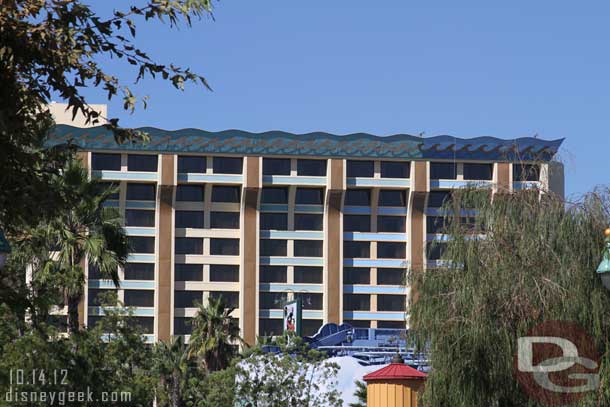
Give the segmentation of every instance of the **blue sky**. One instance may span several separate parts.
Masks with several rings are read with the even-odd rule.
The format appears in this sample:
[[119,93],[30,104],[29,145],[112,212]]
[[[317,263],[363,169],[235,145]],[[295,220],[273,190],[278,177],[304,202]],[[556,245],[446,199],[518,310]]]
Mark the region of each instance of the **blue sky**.
[[[145,81],[135,90],[151,98],[148,108],[132,115],[122,112],[120,100],[110,103],[111,116],[120,117],[124,126],[153,126],[168,129],[192,127],[214,130],[236,128],[250,131],[283,130],[299,133],[319,130],[340,134],[364,132],[380,135],[401,133],[466,137],[491,136],[510,138],[535,135],[547,139],[567,138],[560,155],[566,166],[566,186],[568,195],[584,193],[599,184],[609,184],[610,58],[608,47],[610,36],[610,3],[599,1],[514,1],[510,2],[464,1],[413,2],[388,0],[380,1],[222,1],[215,4],[215,21],[205,18],[192,27],[173,30],[156,22],[138,29],[137,44],[157,60],[188,66],[207,77],[214,92],[192,87],[181,93],[162,81]],[[133,77],[127,65],[111,64],[112,72],[131,82]],[[89,91],[90,102],[105,102],[104,94]],[[115,0],[103,4],[104,9],[123,4]]]

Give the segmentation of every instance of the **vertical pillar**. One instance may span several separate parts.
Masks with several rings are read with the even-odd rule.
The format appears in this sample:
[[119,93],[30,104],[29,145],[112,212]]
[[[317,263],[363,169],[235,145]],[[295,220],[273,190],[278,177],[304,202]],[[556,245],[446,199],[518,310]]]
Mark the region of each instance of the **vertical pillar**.
[[[81,298],[78,307],[79,325],[82,329],[86,324],[87,313],[88,289],[88,263],[86,258],[82,260],[80,265],[84,271],[85,284]],[[86,151],[79,151],[76,155],[77,159],[80,160],[83,166],[87,171],[90,175],[90,153]]]
[[258,244],[259,240],[258,225],[258,196],[262,183],[260,157],[249,156],[245,158],[245,171],[242,203],[241,246],[240,289],[240,295],[239,302],[241,335],[245,342],[251,345],[255,344],[256,340],[258,307],[257,303],[258,283]]
[[[409,221],[408,238],[410,250],[410,265],[412,273],[423,273],[426,261],[425,250],[426,245],[425,224],[425,205],[429,182],[428,181],[428,163],[424,161],[414,161],[412,166],[411,177],[411,191],[409,199]],[[411,296],[413,300],[417,299],[416,287],[411,287]]]
[[173,207],[174,191],[176,183],[175,155],[163,153],[160,157],[161,169],[158,190],[158,207],[157,262],[158,275],[157,280],[157,313],[156,317],[157,335],[159,341],[170,341],[171,333],[173,311],[172,307],[173,281],[172,273],[173,265],[174,228],[173,221]]
[[342,320],[342,225],[341,212],[343,192],[345,188],[344,160],[340,159],[331,159],[328,161],[327,190],[325,208],[325,226],[324,230],[325,238],[325,243],[324,291],[324,318],[326,324],[332,322],[339,324]]
[[563,199],[565,195],[564,166],[562,162],[556,161],[551,161],[547,163],[548,169],[547,184],[544,188],[554,193],[559,197]]
[[497,162],[496,179],[496,183],[494,192],[506,192],[504,193],[510,192],[512,188],[511,177],[511,164],[507,162]]

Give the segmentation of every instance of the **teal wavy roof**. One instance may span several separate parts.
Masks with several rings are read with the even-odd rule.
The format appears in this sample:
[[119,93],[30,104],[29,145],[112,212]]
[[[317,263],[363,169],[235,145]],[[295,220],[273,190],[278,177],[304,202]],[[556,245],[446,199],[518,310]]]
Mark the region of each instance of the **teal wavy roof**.
[[296,134],[280,131],[271,131],[260,133],[254,133],[238,130],[229,130],[214,132],[191,128],[171,131],[150,127],[143,127],[138,129],[149,134],[151,142],[143,143],[117,145],[111,131],[102,126],[90,128],[81,128],[65,125],[58,125],[50,132],[48,146],[71,143],[81,149],[90,150],[122,150],[155,152],[260,155],[285,155],[322,157],[393,158],[412,159],[511,160],[551,160],[564,140],[544,140],[532,137],[512,139],[502,139],[490,137],[481,137],[469,139],[459,138],[445,135],[425,138],[404,134],[399,134],[388,136],[377,136],[365,133],[357,133],[346,135],[337,135],[321,132],[302,134]]

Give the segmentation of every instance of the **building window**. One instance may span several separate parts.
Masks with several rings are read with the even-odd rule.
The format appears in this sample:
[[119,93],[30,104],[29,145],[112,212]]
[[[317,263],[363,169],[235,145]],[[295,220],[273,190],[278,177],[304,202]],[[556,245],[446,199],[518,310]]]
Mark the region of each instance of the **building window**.
[[201,304],[203,299],[203,291],[174,291],[174,304],[175,308],[193,308],[197,307],[197,303]]
[[211,212],[210,219],[211,224],[211,228],[226,229],[239,229],[240,225],[240,212]]
[[370,284],[370,268],[350,267],[344,267],[343,274],[343,280],[344,284],[363,284],[367,285]]
[[291,159],[273,158],[263,158],[263,175],[290,175],[291,171]]
[[240,187],[236,186],[226,186],[214,185],[212,189],[212,202],[221,203],[239,203],[241,195]]
[[401,216],[377,216],[377,232],[401,233],[405,233],[406,223],[406,218]]
[[239,265],[210,265],[210,281],[215,282],[239,282]]
[[401,268],[377,268],[377,285],[406,285],[406,270]]
[[175,317],[174,320],[174,335],[189,335],[193,332],[192,331],[193,328],[191,324],[192,322],[192,318],[188,317]]
[[540,181],[540,165],[534,164],[525,164],[513,163],[513,181]]
[[406,323],[403,321],[379,321],[377,322],[377,326],[378,328],[389,329],[397,329],[406,330]]
[[354,328],[370,328],[371,324],[371,321],[367,320],[344,320],[344,323],[351,325]]
[[210,241],[210,253],[213,255],[239,255],[239,239],[231,239],[215,238],[211,238]]
[[445,217],[435,216],[426,216],[426,233],[432,234],[445,233],[448,225],[448,221]]
[[99,267],[89,262],[88,267],[88,279],[107,279],[107,276],[102,275],[101,270],[100,272]]
[[203,281],[203,264],[175,264],[174,274],[175,278],[174,277],[175,281]]
[[343,300],[344,310],[349,311],[370,311],[370,294],[343,294]]
[[177,237],[175,240],[175,254],[194,255],[203,255],[203,238]]
[[430,179],[456,179],[457,175],[457,164],[449,162],[430,162]]
[[119,184],[118,184],[114,182],[105,182],[100,181],[96,182],[96,189],[100,195],[101,194],[104,193],[109,190],[116,191],[108,195],[107,200],[118,200],[120,199],[119,190]]
[[492,180],[493,174],[493,164],[489,163],[463,163],[463,178],[466,180]]
[[151,227],[155,226],[155,210],[141,210],[127,209],[125,212],[125,226]]
[[260,256],[287,256],[287,240],[267,239],[260,239]]
[[295,294],[295,299],[300,299],[303,310],[319,310],[323,309],[323,294],[319,293],[310,293],[300,292]]
[[432,242],[428,242],[427,245],[427,256],[428,260],[439,260],[443,257],[446,250],[446,243]]
[[87,319],[87,326],[91,329],[95,328],[97,324],[98,324],[102,321],[103,317],[99,316],[93,316],[89,315]]
[[370,232],[371,228],[371,219],[370,215],[343,215],[343,228],[345,232]]
[[325,160],[297,159],[297,176],[326,176],[327,161]]
[[204,211],[189,211],[175,210],[175,228],[204,228]]
[[126,198],[127,200],[150,201],[156,201],[156,186],[153,184],[129,183],[127,185],[127,191]]
[[124,302],[125,306],[144,307],[154,307],[154,290],[124,290]]
[[60,332],[64,333],[67,332],[67,316],[65,315],[49,315],[47,318],[47,323],[51,326],[52,326]]
[[283,319],[277,319],[259,318],[259,335],[264,336],[277,336],[283,333]]
[[260,266],[259,271],[259,276],[260,282],[267,283],[287,283],[287,266]]
[[206,157],[202,156],[178,156],[178,173],[206,173],[207,162],[206,161]]
[[262,212],[260,215],[260,230],[287,230],[288,217],[287,213],[273,213]]
[[154,263],[126,263],[124,269],[125,280],[154,280],[154,275],[155,267]]
[[377,258],[403,259],[406,258],[406,244],[402,242],[377,242]]
[[177,186],[176,191],[176,201],[197,202],[204,202],[204,185],[188,185],[182,184]]
[[241,157],[213,157],[213,172],[217,174],[241,174],[243,166]]
[[377,311],[399,311],[404,312],[406,308],[406,295],[383,295],[379,294],[377,297]]
[[209,291],[209,298],[215,300],[220,300],[225,307],[226,308],[239,308],[239,292],[227,291]]
[[263,187],[261,195],[261,203],[266,204],[288,204],[288,188],[280,187]]
[[128,156],[128,171],[153,172],[157,172],[158,163],[158,159],[157,155],[130,154]]
[[154,317],[130,317],[128,320],[144,334],[154,334]]
[[402,190],[380,190],[379,197],[379,206],[384,206],[406,207],[406,191]]
[[295,214],[295,218],[294,225],[295,230],[323,230],[323,214]]
[[443,190],[433,191],[429,192],[428,197],[428,207],[435,208],[440,208],[445,205],[450,203],[452,198],[451,195],[451,191]]
[[114,289],[88,289],[88,304],[91,306],[97,306],[116,305],[116,295],[117,291]]
[[121,169],[121,154],[96,153],[91,153],[92,163],[92,170],[99,171],[99,170],[120,171]]
[[294,256],[299,257],[323,257],[323,241],[315,240],[294,240]]
[[322,205],[324,200],[324,189],[320,188],[297,188],[296,195],[296,204],[315,205]]
[[317,284],[323,284],[323,267],[294,266],[294,283]]
[[371,194],[370,190],[366,189],[347,189],[345,195],[345,206],[370,206],[371,202]]
[[363,177],[370,178],[374,177],[374,162],[372,161],[351,160],[347,160],[347,177]]
[[344,258],[370,258],[370,242],[352,241],[344,241],[343,246]]
[[261,309],[280,309],[286,304],[287,300],[287,293],[283,292],[260,292],[259,297],[259,303]]
[[381,161],[381,178],[410,178],[410,162],[403,162]]
[[128,238],[128,242],[130,249],[131,253],[155,253],[155,237],[129,236]]
[[302,322],[301,334],[304,336],[312,336],[316,334],[319,330],[322,325],[322,320],[312,319],[303,319]]

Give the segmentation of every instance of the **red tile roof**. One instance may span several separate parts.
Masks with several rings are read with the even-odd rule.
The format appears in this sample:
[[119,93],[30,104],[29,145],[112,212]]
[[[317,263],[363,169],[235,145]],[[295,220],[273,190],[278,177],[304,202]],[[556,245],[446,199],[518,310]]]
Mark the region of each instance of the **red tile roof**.
[[408,366],[403,363],[392,363],[378,370],[365,375],[363,379],[366,381],[377,380],[393,380],[416,379],[424,379],[428,376],[426,374]]

